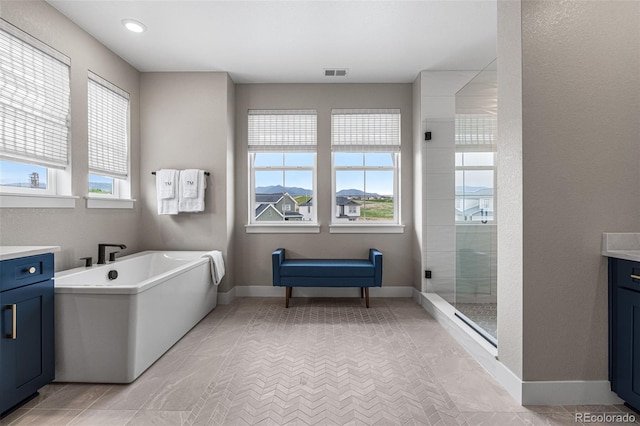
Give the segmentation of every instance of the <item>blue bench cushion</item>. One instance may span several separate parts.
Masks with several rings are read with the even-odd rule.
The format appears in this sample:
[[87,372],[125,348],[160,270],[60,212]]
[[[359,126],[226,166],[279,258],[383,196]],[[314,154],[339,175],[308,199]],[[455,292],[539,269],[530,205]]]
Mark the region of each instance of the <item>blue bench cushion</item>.
[[281,277],[370,277],[374,276],[375,271],[372,264],[369,260],[349,259],[288,259],[283,261],[280,270]]

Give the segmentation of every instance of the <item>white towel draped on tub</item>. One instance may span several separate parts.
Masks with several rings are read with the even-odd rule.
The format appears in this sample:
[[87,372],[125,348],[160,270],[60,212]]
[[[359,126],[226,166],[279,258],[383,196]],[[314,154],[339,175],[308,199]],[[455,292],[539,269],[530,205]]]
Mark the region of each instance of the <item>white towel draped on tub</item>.
[[178,182],[178,171],[173,169],[161,169],[156,172],[156,189],[157,195],[158,215],[171,215],[178,214],[179,201],[177,192]]
[[188,169],[180,172],[178,196],[179,194],[179,203],[178,208],[180,212],[202,212],[205,208],[205,195],[206,183],[204,170]]
[[212,279],[215,285],[219,285],[221,280],[225,274],[225,266],[221,251],[216,250],[205,253],[202,257],[209,258],[211,270]]

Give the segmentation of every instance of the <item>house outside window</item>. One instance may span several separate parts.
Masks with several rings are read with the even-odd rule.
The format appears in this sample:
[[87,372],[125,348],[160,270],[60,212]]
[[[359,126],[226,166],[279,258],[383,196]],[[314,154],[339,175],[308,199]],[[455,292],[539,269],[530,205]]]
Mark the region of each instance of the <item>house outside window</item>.
[[71,184],[68,151],[70,112],[70,59],[64,55],[6,22],[0,20],[0,112],[0,193],[7,194],[55,195],[71,195]]
[[311,202],[315,192],[316,180],[317,116],[315,110],[250,110],[248,116],[248,146],[250,191],[249,196],[249,224],[266,224],[317,223],[317,212]]
[[399,224],[400,193],[399,188],[399,173],[401,138],[400,131],[401,114],[399,109],[372,110],[348,109],[333,109],[332,114],[332,149],[333,207],[332,224],[346,223],[351,224]]
[[129,199],[131,195],[129,173],[129,94],[106,80],[90,72],[88,82],[88,114],[89,174],[89,197],[99,197]]

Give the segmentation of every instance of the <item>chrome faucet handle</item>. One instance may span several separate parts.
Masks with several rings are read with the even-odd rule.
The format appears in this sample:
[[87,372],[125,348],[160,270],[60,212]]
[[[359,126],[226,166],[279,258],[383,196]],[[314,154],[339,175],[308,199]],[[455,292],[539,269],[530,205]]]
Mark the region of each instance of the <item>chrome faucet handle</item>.
[[85,267],[91,267],[92,265],[92,257],[82,257],[84,258],[80,258],[80,260],[84,260],[85,262]]
[[120,252],[119,251],[109,252],[109,261],[111,262],[115,262],[116,258],[116,254]]

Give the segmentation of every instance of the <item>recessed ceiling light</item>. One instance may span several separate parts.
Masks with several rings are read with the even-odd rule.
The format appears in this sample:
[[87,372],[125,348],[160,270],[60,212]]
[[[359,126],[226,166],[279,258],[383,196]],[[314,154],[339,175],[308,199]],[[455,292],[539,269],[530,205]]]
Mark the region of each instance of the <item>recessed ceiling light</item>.
[[122,24],[130,31],[137,33],[141,33],[145,31],[146,30],[146,26],[140,22],[132,19],[122,19]]

